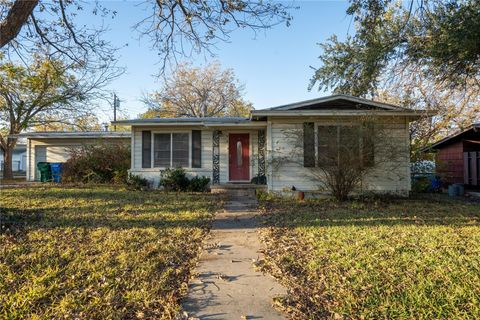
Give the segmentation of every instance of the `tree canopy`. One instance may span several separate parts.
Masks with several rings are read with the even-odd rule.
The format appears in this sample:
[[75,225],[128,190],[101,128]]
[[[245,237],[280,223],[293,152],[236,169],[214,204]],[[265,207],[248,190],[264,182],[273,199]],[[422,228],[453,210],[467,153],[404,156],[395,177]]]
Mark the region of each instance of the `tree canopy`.
[[217,61],[204,67],[194,67],[188,64],[179,64],[169,78],[165,79],[161,89],[146,96],[144,100],[149,109],[142,117],[201,117],[224,116],[248,116],[253,107],[250,103],[244,100],[242,96],[244,88],[239,82],[232,69],[228,69],[222,70],[221,66]]
[[352,0],[347,12],[355,22],[356,33],[341,41],[335,35],[321,45],[323,51],[320,57],[322,64],[315,72],[310,84],[310,88],[317,86],[322,90],[332,89],[336,92],[347,93],[358,96],[375,95],[377,89],[381,83],[396,77],[399,69],[417,66],[416,70],[428,76],[430,80],[456,88],[474,85],[480,88],[480,2],[475,0],[448,1],[432,0],[399,2],[391,0]]
[[[176,60],[177,56],[188,56],[193,52],[210,51],[218,41],[228,41],[231,32],[237,29],[249,29],[255,32],[284,22],[288,24],[292,18],[288,12],[289,6],[273,1],[216,0],[212,1],[167,0],[163,1],[146,1],[139,4],[144,10],[144,17],[133,26],[140,36],[149,39],[153,49],[157,50],[163,62],[163,70],[168,61]],[[96,55],[99,60],[112,59],[117,51],[103,37],[106,27],[80,24],[77,17],[81,14],[114,18],[117,14],[116,10],[108,9],[99,2],[87,2],[80,0],[54,0],[50,1],[38,0],[25,1],[21,0],[0,0],[0,48],[5,48],[15,53],[32,50],[39,46],[48,46],[51,53],[79,62],[87,56]]]
[[77,119],[88,119],[96,106],[91,102],[103,96],[103,87],[108,83],[110,74],[103,72],[98,73],[88,69],[84,69],[83,66],[66,65],[61,61],[51,59],[43,55],[34,55],[31,63],[27,66],[7,61],[0,56],[0,146],[8,158],[18,139],[8,136],[18,134],[27,129],[55,124],[70,125],[78,123]]

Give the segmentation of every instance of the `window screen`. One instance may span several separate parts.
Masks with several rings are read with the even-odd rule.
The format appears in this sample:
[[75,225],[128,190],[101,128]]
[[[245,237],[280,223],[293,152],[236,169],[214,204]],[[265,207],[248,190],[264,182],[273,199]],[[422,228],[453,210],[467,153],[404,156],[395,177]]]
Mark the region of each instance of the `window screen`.
[[163,134],[154,134],[154,167],[170,167],[171,157],[170,149],[171,140],[171,136],[168,132],[167,134],[161,133]]
[[189,133],[172,133],[172,167],[189,167]]

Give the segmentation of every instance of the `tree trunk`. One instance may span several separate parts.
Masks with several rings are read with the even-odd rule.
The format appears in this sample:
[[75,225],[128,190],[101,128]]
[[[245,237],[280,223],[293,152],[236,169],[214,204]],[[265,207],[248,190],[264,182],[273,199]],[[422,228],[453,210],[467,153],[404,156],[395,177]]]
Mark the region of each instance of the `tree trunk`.
[[3,179],[13,179],[12,163],[13,153],[13,147],[10,146],[4,149],[4,156],[3,175]]
[[17,142],[17,138],[6,138],[6,140],[0,136],[1,144],[1,150],[2,148],[4,154],[3,175],[3,179],[13,179],[12,161],[13,159],[13,151],[15,147]]

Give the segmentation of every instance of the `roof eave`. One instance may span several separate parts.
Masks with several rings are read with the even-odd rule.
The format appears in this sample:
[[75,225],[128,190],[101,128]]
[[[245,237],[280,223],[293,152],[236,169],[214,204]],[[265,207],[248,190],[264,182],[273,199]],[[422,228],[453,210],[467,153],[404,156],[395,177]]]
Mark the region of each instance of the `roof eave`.
[[259,127],[266,126],[266,121],[259,121],[237,122],[224,122],[226,123],[218,122],[167,122],[135,121],[124,121],[120,122],[112,122],[112,125],[140,126],[145,127],[180,127],[184,126],[191,127]]
[[57,134],[53,135],[49,134],[37,134],[31,133],[17,134],[9,135],[9,137],[14,138],[38,139],[49,139],[70,138],[74,138],[78,139],[87,138],[95,138],[93,139],[102,138],[130,138],[131,136],[130,132],[126,132],[123,134],[105,134],[101,135],[87,134],[82,135],[62,134]]
[[426,111],[413,111],[415,110],[407,111],[392,111],[380,111],[344,110],[290,110],[286,111],[268,110],[256,110],[252,112],[252,117],[273,116],[286,116],[290,117],[313,116],[358,116],[362,115],[383,116],[404,116],[412,118],[417,118],[433,116],[437,113]]

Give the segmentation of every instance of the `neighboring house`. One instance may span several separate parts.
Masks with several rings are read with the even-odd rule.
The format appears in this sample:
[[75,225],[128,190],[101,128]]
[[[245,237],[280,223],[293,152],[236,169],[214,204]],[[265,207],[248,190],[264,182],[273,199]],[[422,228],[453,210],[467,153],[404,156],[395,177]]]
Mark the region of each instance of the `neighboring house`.
[[[173,167],[183,167],[190,176],[205,176],[211,179],[212,184],[247,183],[255,176],[266,176],[268,190],[278,192],[289,190],[294,186],[297,190],[314,191],[319,189],[319,182],[310,174],[326,144],[336,144],[342,140],[342,132],[369,115],[374,115],[378,122],[387,127],[389,140],[395,141],[401,151],[401,160],[396,160],[395,170],[386,169],[383,165],[372,163],[375,172],[365,179],[364,189],[375,191],[407,195],[410,189],[409,134],[409,122],[419,118],[418,112],[400,107],[345,95],[336,95],[327,97],[295,103],[268,109],[254,110],[250,118],[157,118],[116,121],[116,125],[130,125],[132,130],[132,154],[131,173],[144,177],[158,184],[162,170]],[[294,145],[288,136],[287,131],[297,132],[304,139],[301,143],[302,154],[294,153]],[[334,129],[336,136],[330,141],[324,141],[322,134],[326,130]],[[377,146],[383,141],[377,141],[372,146],[377,154]],[[275,159],[283,159],[281,164],[273,165]]]
[[[12,171],[16,173],[24,173],[26,169],[26,144],[22,143],[17,143],[13,151],[12,160]],[[0,171],[3,171],[4,165],[4,157],[3,150],[0,150]]]
[[447,184],[456,183],[460,183],[472,186],[480,186],[480,122],[470,126],[464,130],[441,140],[435,143],[425,151],[436,151],[436,172],[441,175]]
[[130,132],[119,132],[100,131],[96,132],[33,132],[16,135],[16,137],[27,139],[26,166],[26,177],[27,181],[38,181],[40,176],[37,167],[37,162],[65,162],[69,159],[71,150],[74,148],[86,145],[104,142],[109,143],[130,143],[131,137]]

